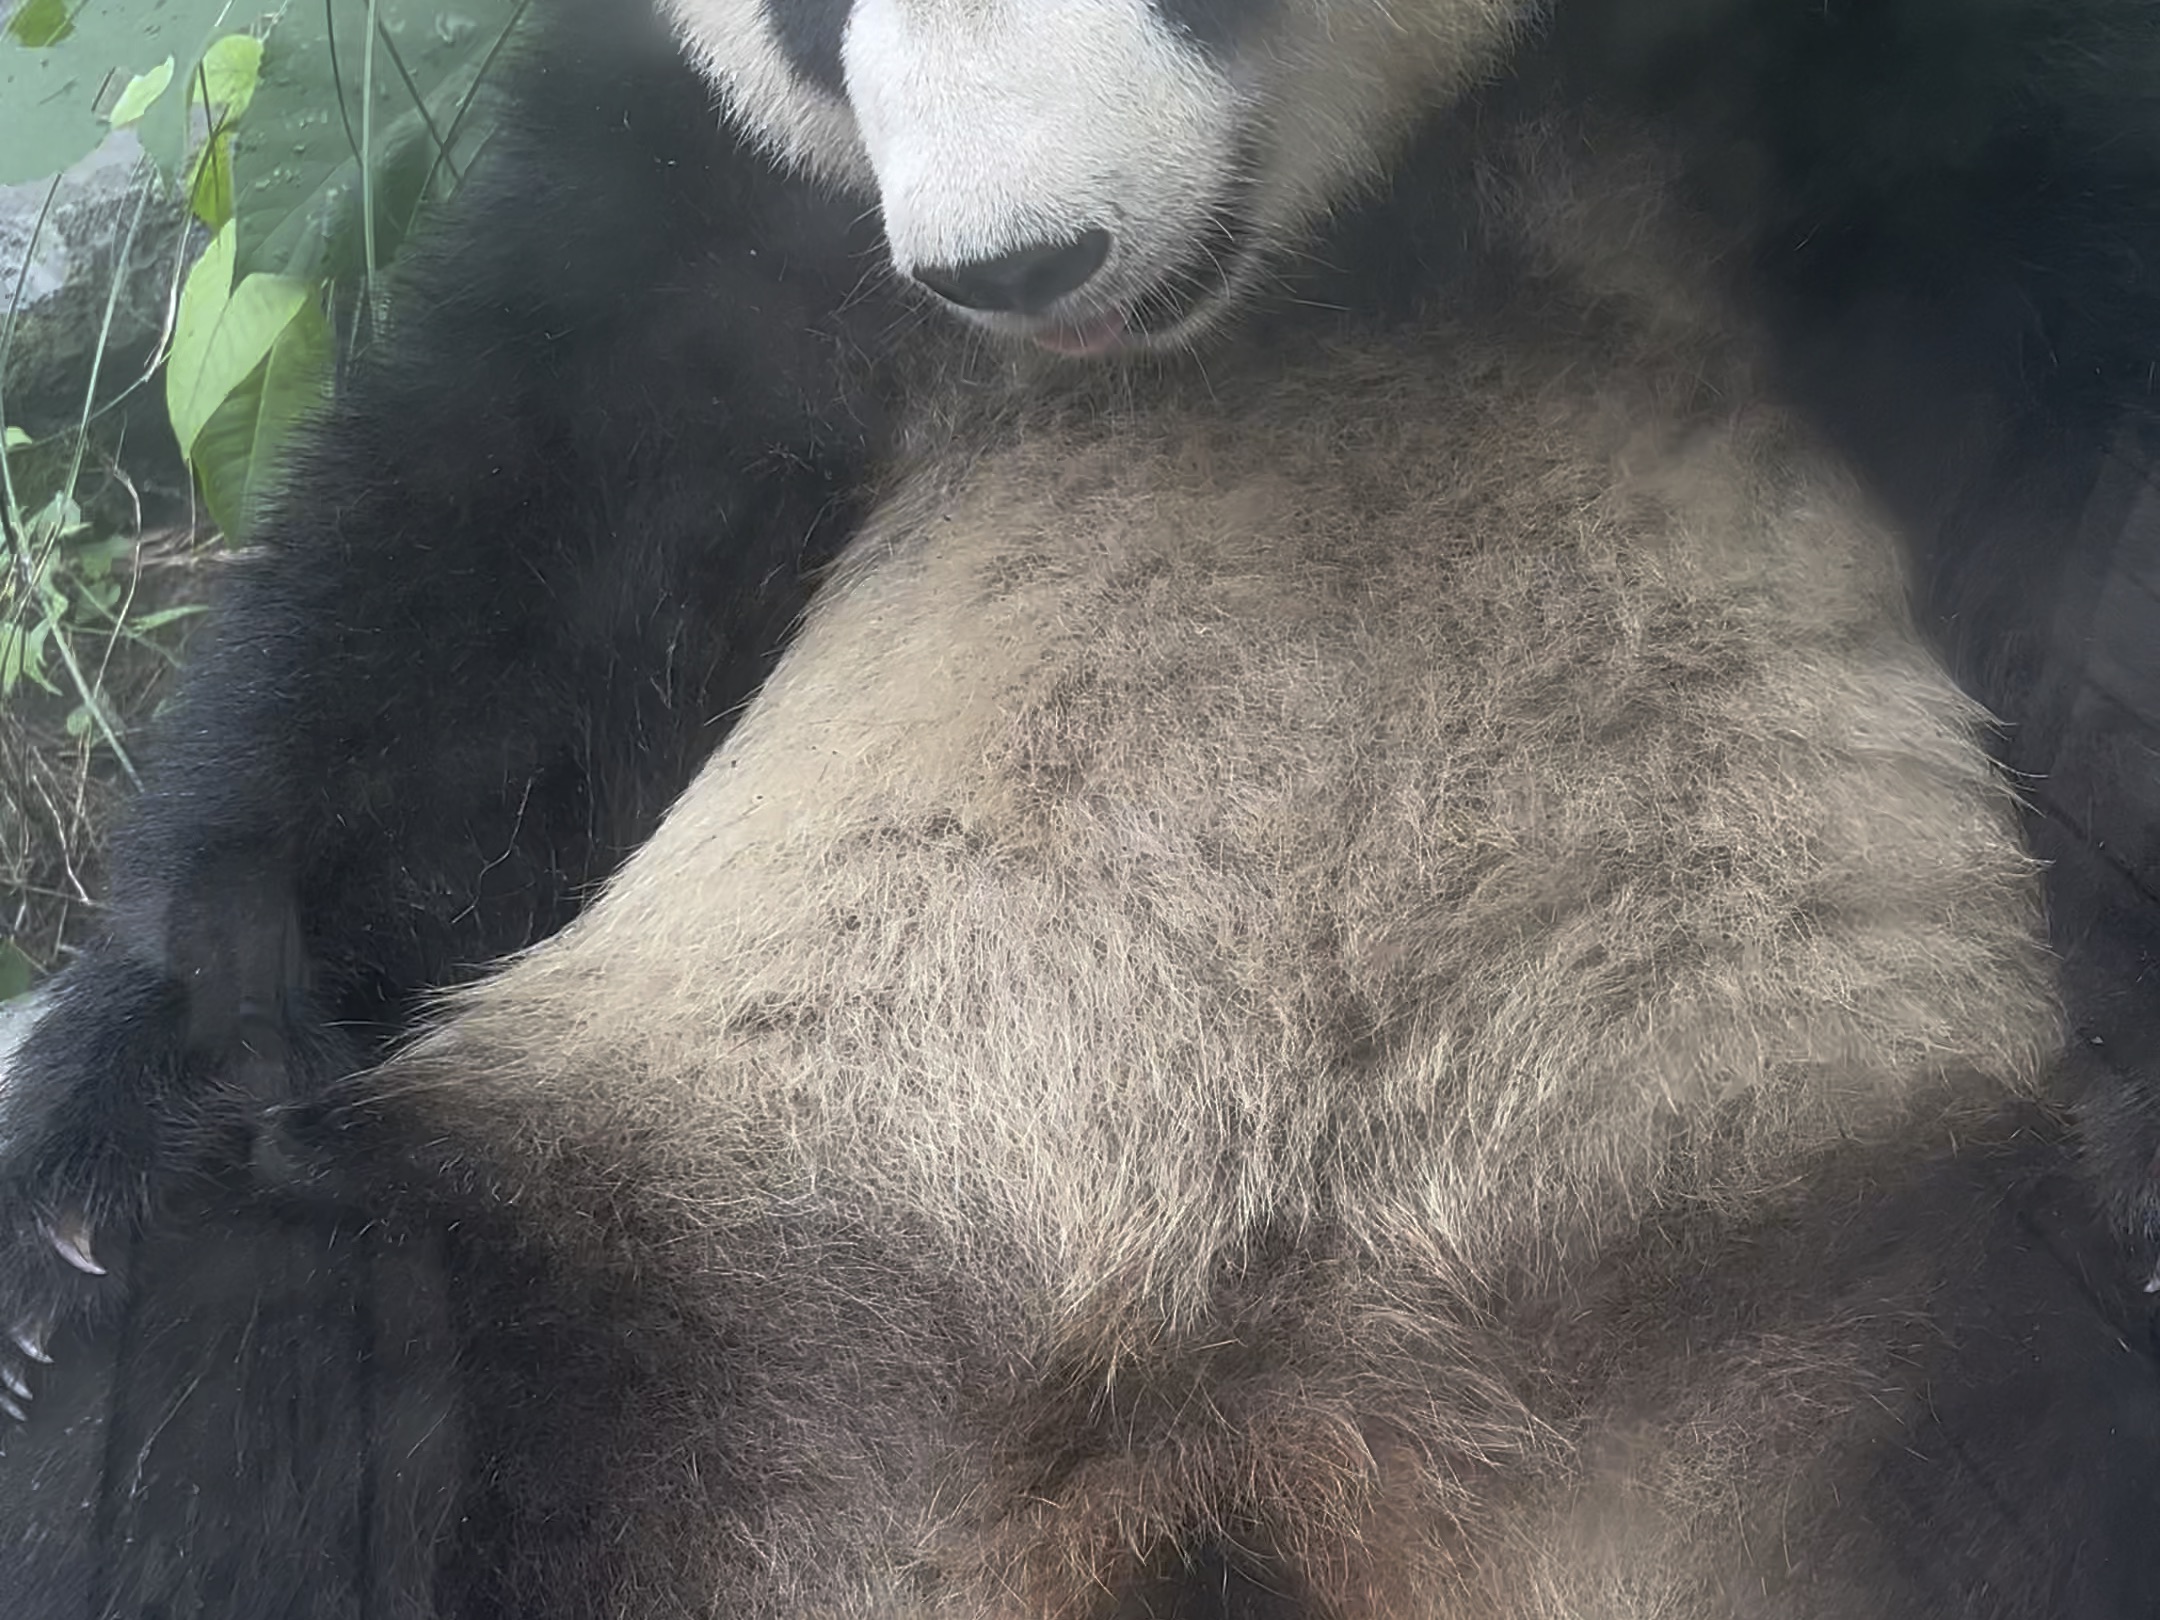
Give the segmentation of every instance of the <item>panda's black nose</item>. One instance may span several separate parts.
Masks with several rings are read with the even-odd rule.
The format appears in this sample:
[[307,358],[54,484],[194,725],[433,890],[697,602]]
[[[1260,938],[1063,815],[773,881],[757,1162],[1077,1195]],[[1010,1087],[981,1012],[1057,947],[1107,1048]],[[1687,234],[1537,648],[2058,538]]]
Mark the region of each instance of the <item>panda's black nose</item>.
[[1067,241],[1029,246],[998,257],[951,266],[919,267],[912,272],[914,279],[953,304],[973,310],[1031,314],[1039,313],[1089,280],[1105,261],[1112,241],[1108,232],[1094,227]]

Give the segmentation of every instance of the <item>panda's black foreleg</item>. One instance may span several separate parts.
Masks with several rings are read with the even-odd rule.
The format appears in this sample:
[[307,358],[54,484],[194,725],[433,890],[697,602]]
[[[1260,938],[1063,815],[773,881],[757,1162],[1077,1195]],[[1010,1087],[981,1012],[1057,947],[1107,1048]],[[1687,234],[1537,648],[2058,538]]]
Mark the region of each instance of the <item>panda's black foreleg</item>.
[[875,226],[854,203],[814,195],[723,134],[706,92],[653,25],[602,7],[592,31],[562,25],[540,42],[489,156],[402,271],[392,314],[300,456],[258,547],[236,562],[211,629],[153,743],[142,801],[115,842],[109,936],[69,971],[0,1077],[0,1391],[31,1419],[56,1341],[115,1317],[131,1294],[130,1253],[160,1208],[200,1196],[219,1209],[223,1173],[244,1160],[262,1104],[303,1096],[393,1039],[426,993],[556,929],[655,822],[759,682],[806,601],[809,575],[847,533],[880,433],[879,355],[896,323],[880,292]]

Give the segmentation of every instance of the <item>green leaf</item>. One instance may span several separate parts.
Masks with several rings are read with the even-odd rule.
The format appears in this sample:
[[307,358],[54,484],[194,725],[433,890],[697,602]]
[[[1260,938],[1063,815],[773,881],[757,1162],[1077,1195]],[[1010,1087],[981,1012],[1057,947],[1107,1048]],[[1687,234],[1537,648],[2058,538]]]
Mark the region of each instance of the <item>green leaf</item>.
[[230,297],[232,283],[234,228],[229,222],[215,234],[185,278],[177,306],[172,344],[166,363],[167,412],[183,455],[188,453],[194,437],[222,394],[206,400],[197,400],[209,342]]
[[230,134],[220,131],[198,148],[189,161],[186,186],[191,212],[212,231],[219,231],[231,220],[233,203],[232,143]]
[[117,583],[110,579],[111,561],[91,548],[83,548],[83,553],[70,558],[71,569],[90,600],[101,601],[100,592],[109,585],[117,590]]
[[334,359],[330,326],[319,305],[311,299],[297,309],[277,337],[262,365],[228,396],[204,426],[195,444],[193,462],[211,513],[227,535],[244,541],[259,520],[264,504],[279,482],[293,434],[323,400]]
[[[365,0],[292,5],[264,45],[258,89],[238,138],[238,265],[244,270],[275,269],[316,279],[354,274],[362,267],[359,148],[367,51]],[[436,0],[379,0],[368,189],[373,199],[378,255],[387,261],[425,194],[451,185],[486,137],[486,119],[460,116],[526,0],[467,0],[453,12]]]
[[216,326],[203,347],[200,367],[185,401],[190,416],[186,421],[188,447],[192,450],[202,422],[239,387],[270,352],[293,318],[311,303],[313,287],[298,278],[258,273],[242,278],[219,315]]
[[0,621],[0,700],[12,696],[21,679],[28,643],[28,631],[20,625]]
[[168,55],[161,63],[147,72],[135,75],[126,86],[108,116],[108,122],[116,129],[138,121],[170,84],[174,71],[174,59]]
[[60,43],[74,31],[67,0],[27,0],[9,21],[7,32],[25,46],[40,48]]
[[69,564],[79,573],[98,575],[108,572],[114,564],[133,550],[134,542],[126,535],[114,535],[70,547]]
[[208,138],[192,151],[184,181],[191,212],[214,232],[221,229],[233,216],[234,179],[232,130],[251,102],[259,79],[263,43],[249,34],[228,34],[211,43],[190,83],[191,101],[207,106],[212,121]]
[[197,438],[214,412],[249,379],[295,316],[305,307],[312,307],[312,287],[298,278],[258,273],[231,284],[234,225],[226,224],[190,273],[182,292],[167,369],[167,408],[181,452],[193,461]]
[[197,72],[190,82],[192,94],[207,105],[215,121],[229,126],[248,109],[259,81],[263,52],[262,41],[249,34],[227,34],[214,41],[204,53]]
[[41,507],[24,519],[25,536],[33,550],[80,531],[84,526],[80,506],[63,491],[56,492]]
[[41,617],[18,631],[17,627],[0,626],[0,697],[11,696],[24,679],[57,696],[58,689],[44,672],[45,650],[54,621],[47,617]]
[[12,940],[0,941],[0,1003],[25,995],[39,977],[38,964]]
[[131,616],[127,626],[133,632],[146,633],[178,620],[207,611],[207,603],[189,603],[169,607],[144,614]]
[[[111,133],[99,108],[112,89],[172,58],[177,74],[191,74],[228,0],[59,0],[29,0],[0,31],[0,185],[46,178],[86,155]],[[143,147],[170,173],[177,171],[186,147],[185,97],[161,97],[136,126]]]

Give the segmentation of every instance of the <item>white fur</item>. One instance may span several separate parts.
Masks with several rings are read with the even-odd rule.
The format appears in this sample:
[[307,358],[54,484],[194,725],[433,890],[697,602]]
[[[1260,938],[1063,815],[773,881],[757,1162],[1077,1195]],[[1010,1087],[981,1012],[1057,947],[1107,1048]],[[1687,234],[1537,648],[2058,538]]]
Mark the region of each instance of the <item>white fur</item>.
[[1116,247],[1090,299],[1118,284],[1144,283],[1172,267],[1185,242],[1183,223],[1201,217],[1232,180],[1240,110],[1236,87],[1172,38],[1149,0],[1049,0],[1045,4],[963,7],[919,0],[857,0],[846,34],[845,59],[849,97],[876,181],[888,239],[897,268],[958,265],[1098,227],[1110,230]]
[[[844,32],[845,106],[800,81],[780,52],[766,7],[787,0],[666,0],[689,53],[719,85],[732,118],[773,150],[830,181],[875,195],[897,268],[950,267],[1102,227],[1115,244],[1101,272],[1050,319],[1067,326],[1134,304],[1183,273],[1207,243],[1210,211],[1234,203],[1255,256],[1228,269],[1231,299],[1256,282],[1266,253],[1292,247],[1314,220],[1380,162],[1411,116],[1490,69],[1532,8],[1523,0],[1462,0],[1397,9],[1374,0],[1279,6],[1222,65],[1179,39],[1146,0],[857,0]],[[1196,312],[1186,338],[1220,313],[1220,299]],[[1011,317],[979,316],[992,330],[1031,330]]]

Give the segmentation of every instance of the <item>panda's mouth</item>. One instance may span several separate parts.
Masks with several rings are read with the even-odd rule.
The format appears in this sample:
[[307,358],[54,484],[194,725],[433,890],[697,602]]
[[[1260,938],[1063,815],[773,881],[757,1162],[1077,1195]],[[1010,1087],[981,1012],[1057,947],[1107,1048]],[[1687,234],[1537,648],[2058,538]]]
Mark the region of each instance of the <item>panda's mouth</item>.
[[1036,346],[1055,354],[1076,358],[1108,354],[1126,346],[1132,334],[1129,318],[1121,309],[1112,310],[1078,323],[1055,323],[1035,328],[1029,335]]
[[1047,352],[1070,358],[1087,358],[1184,346],[1216,322],[1251,278],[1254,236],[1239,210],[1223,207],[1212,210],[1181,256],[1104,300],[1099,292],[1072,312],[1058,311],[1027,318],[1006,317],[996,324]]
[[1255,233],[1239,209],[1213,206],[1177,255],[1149,264],[1112,265],[1082,289],[1040,313],[957,308],[969,323],[1071,360],[1186,346],[1223,315],[1253,278]]

